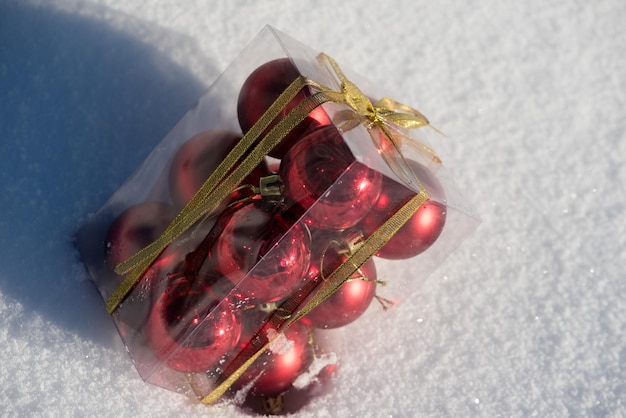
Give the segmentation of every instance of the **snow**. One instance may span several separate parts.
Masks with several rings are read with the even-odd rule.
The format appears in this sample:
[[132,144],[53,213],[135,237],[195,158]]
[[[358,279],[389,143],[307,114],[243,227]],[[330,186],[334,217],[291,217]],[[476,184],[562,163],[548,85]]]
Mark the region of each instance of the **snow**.
[[[267,23],[336,58],[343,64],[388,89],[389,96],[420,109],[446,135],[435,147],[482,217],[484,223],[432,276],[415,283],[404,302],[386,314],[368,312],[367,321],[350,327],[338,350],[345,353],[332,392],[313,400],[300,411],[300,416],[626,416],[626,284],[622,275],[626,259],[625,189],[626,175],[626,26],[626,4],[620,1],[436,2],[399,0],[378,5],[350,0],[339,2],[245,2],[73,0],[0,1],[0,353],[0,408],[6,416],[246,416],[238,407],[224,403],[209,407],[143,382],[132,365],[73,245],[73,233],[98,209],[237,54]],[[395,266],[394,274],[411,274]]]

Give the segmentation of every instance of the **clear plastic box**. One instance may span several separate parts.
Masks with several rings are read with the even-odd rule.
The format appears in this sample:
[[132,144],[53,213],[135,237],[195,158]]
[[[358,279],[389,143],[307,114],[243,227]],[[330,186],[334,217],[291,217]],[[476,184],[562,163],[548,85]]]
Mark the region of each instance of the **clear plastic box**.
[[[323,344],[335,328],[347,326],[373,305],[390,303],[375,293],[380,283],[375,265],[378,256],[410,264],[414,277],[427,277],[478,225],[479,219],[428,145],[428,136],[434,132],[427,126],[408,131],[391,123],[388,131],[341,103],[327,102],[306,115],[303,122],[287,133],[278,127],[280,144],[244,174],[246,178],[208,213],[196,218],[192,226],[166,247],[113,309],[111,315],[138,371],[145,381],[207,401],[217,393],[248,405],[258,399],[266,403],[265,412],[295,409],[336,371],[332,360],[342,356]],[[341,81],[327,60],[321,59],[319,53],[268,26],[253,40],[129,178],[78,233],[78,244],[82,257],[104,301],[109,301],[124,280],[114,267],[158,238],[245,134],[249,137],[262,113],[297,75],[307,76],[315,85],[305,87],[255,140],[256,145],[290,113],[303,113],[293,106],[312,97],[320,85],[341,92]],[[374,103],[384,96],[378,87],[344,68],[343,72]],[[386,281],[385,296],[402,295],[409,279],[399,277]],[[241,160],[252,153],[252,147],[236,156],[238,161],[222,170],[225,177],[242,165]]]

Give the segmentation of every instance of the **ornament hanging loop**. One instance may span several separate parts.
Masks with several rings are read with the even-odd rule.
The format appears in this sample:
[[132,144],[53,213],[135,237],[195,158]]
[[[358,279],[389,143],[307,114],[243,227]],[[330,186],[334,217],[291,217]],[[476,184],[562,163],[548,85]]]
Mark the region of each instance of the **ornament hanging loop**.
[[259,187],[253,187],[254,194],[260,194],[263,198],[267,198],[272,200],[281,199],[283,195],[284,186],[279,176],[280,175],[268,175],[270,176],[260,177]]

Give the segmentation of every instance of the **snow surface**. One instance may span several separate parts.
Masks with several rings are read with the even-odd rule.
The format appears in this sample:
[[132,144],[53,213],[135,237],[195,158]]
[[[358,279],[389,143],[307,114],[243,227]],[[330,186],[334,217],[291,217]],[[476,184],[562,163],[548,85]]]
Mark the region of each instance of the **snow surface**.
[[[477,207],[484,223],[432,276],[407,291],[407,300],[390,314],[368,313],[367,323],[352,327],[343,345],[349,355],[336,378],[334,391],[309,403],[299,414],[304,417],[521,416],[626,416],[626,213],[626,3],[622,1],[433,2],[418,0],[374,2],[260,1],[88,0],[0,1],[0,379],[0,416],[96,416],[101,417],[242,416],[241,410],[227,403],[209,407],[143,382],[133,367],[73,246],[72,234],[107,199],[237,54],[268,23],[317,49],[325,51],[350,68],[388,88],[389,96],[418,108],[449,135],[436,146],[445,163]],[[395,266],[394,274],[410,274]]]

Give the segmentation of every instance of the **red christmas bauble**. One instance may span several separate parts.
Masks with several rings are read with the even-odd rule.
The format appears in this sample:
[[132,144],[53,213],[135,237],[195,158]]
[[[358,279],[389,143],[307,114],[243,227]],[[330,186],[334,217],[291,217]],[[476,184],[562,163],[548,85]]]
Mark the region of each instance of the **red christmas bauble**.
[[[309,210],[305,220],[309,225],[325,229],[344,229],[352,226],[362,219],[378,199],[381,191],[382,174],[356,161],[352,153],[339,132],[334,126],[327,126],[313,132],[294,145],[281,162],[280,174],[285,186],[285,197],[301,206],[305,210]],[[327,191],[332,184],[332,190]]]
[[271,396],[280,394],[290,388],[297,377],[309,367],[313,359],[313,348],[310,342],[310,329],[301,323],[294,323],[280,336],[274,342],[244,373],[238,381],[238,385],[244,385],[256,378],[251,391],[253,395]]
[[[374,262],[371,258],[345,282],[341,287],[301,319],[306,324],[318,328],[337,328],[348,324],[354,321],[366,311],[375,296],[377,275]],[[338,251],[347,248],[347,244],[338,239],[329,238],[325,239],[326,244],[317,245],[313,253],[310,268],[308,274],[311,280],[316,280],[322,282],[324,278],[329,276],[332,272],[348,259],[348,255]]]
[[127,259],[141,249],[148,245],[160,236],[163,231],[167,228],[176,215],[175,209],[170,205],[158,202],[145,202],[130,207],[120,214],[111,225],[105,239],[105,255],[107,260],[113,267]]
[[[244,83],[240,92],[238,100],[238,116],[240,125],[244,134],[248,131],[286,88],[300,75],[300,74],[289,58],[281,58],[266,63],[253,71]],[[274,150],[270,152],[270,156],[280,159],[303,135],[319,126],[332,124],[326,113],[321,107],[317,107],[293,130],[283,140]],[[281,119],[311,94],[307,86],[290,102],[286,106],[275,121],[270,124],[268,131]]]
[[[187,204],[241,138],[239,134],[224,130],[211,130],[199,133],[190,139],[181,146],[173,158],[170,170],[169,182],[172,199],[176,206],[180,208]],[[264,161],[244,180],[243,184],[259,185],[259,178],[270,174]],[[243,189],[233,193],[221,207],[218,211],[222,210],[228,202],[235,201],[253,193],[248,189]]]
[[153,306],[144,327],[145,340],[155,356],[168,367],[175,370],[188,373],[203,372],[218,365],[220,359],[236,346],[242,331],[241,321],[232,303],[224,296],[231,285],[218,278],[206,278],[182,277],[171,282]]
[[[158,202],[145,202],[130,207],[120,214],[110,226],[105,239],[105,259],[110,269],[114,269],[118,264],[124,261],[157,239],[165,230],[176,215],[176,211],[171,205]],[[172,266],[180,261],[174,252],[166,250],[153,265],[151,269],[146,274],[155,275],[154,268],[162,269]]]
[[235,293],[243,299],[253,298],[259,303],[274,302],[289,296],[299,284],[308,268],[310,259],[310,237],[308,231],[300,224],[293,225],[296,219],[282,203],[269,201],[257,200],[250,203],[242,205],[220,217],[213,232],[217,237],[215,244],[210,251],[213,266],[236,285]]
[[[429,198],[407,222],[375,255],[389,259],[406,259],[422,253],[434,243],[442,232],[446,218],[446,205]],[[395,181],[385,178],[383,181],[383,192],[378,201],[368,216],[364,218],[358,226],[368,236],[394,213],[409,199],[416,194]],[[444,193],[438,180],[429,170],[419,163],[409,160],[409,164],[429,194],[443,199]]]

